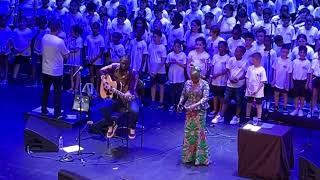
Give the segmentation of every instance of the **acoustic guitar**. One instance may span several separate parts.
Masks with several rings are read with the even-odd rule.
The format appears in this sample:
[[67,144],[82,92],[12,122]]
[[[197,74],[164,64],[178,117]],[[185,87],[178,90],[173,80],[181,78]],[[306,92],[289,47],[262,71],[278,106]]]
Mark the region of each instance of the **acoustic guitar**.
[[117,89],[117,82],[112,80],[111,76],[109,75],[105,75],[101,77],[100,92],[100,97],[103,99],[111,99],[115,96],[113,95],[117,95],[122,99],[126,101],[131,101],[136,97],[133,95],[129,95],[129,96],[122,92]]

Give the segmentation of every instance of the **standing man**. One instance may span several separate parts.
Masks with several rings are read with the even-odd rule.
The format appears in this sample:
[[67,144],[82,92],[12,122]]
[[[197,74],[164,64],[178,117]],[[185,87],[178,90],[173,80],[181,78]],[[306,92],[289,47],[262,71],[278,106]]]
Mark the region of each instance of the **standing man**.
[[57,20],[52,20],[49,26],[52,34],[47,34],[43,36],[42,43],[42,47],[43,51],[42,55],[43,59],[42,65],[43,85],[43,89],[42,102],[41,113],[46,116],[48,113],[47,107],[48,103],[48,99],[50,90],[50,87],[53,83],[54,89],[54,118],[58,119],[62,118],[61,109],[61,93],[63,72],[64,60],[69,56],[69,51],[66,46],[63,40],[57,36],[61,29],[61,23]]

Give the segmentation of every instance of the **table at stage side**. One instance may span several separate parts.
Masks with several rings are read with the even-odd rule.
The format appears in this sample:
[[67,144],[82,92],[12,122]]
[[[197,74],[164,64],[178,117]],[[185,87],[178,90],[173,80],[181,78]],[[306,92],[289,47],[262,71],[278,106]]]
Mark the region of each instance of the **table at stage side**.
[[271,179],[289,179],[290,173],[290,169],[292,169],[294,164],[293,149],[291,128],[286,126],[278,125],[274,124],[272,128],[268,129],[262,128],[256,132],[255,132],[241,128],[238,131],[238,175],[244,177],[256,178]]

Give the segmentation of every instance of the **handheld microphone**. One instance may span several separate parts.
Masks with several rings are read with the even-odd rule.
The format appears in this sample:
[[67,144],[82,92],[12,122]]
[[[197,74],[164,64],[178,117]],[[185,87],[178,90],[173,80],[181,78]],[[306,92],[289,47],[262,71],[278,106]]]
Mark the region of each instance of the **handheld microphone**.
[[76,72],[71,76],[74,77],[83,69],[83,68],[81,65]]

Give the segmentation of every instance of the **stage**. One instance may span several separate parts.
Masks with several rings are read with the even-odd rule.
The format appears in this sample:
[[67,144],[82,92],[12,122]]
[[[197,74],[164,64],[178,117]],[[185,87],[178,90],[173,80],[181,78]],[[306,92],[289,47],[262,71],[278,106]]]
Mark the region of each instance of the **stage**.
[[[85,148],[84,152],[95,152],[95,155],[88,157],[84,156],[86,162],[83,166],[76,158],[73,162],[58,162],[65,153],[61,152],[55,153],[37,153],[29,154],[24,151],[24,144],[23,133],[25,126],[24,114],[39,106],[40,100],[41,88],[30,88],[18,86],[12,86],[8,87],[0,87],[1,100],[0,109],[1,116],[0,137],[0,179],[30,179],[34,180],[53,179],[57,179],[57,174],[60,169],[65,169],[76,173],[91,179],[124,179],[128,180],[145,179],[149,180],[176,179],[182,180],[197,179],[244,179],[237,176],[237,134],[239,126],[233,126],[223,123],[214,126],[210,126],[210,118],[207,122],[207,132],[212,164],[207,167],[186,165],[181,162],[181,148],[183,136],[184,124],[183,114],[170,113],[165,110],[153,110],[146,108],[143,109],[145,131],[144,138],[144,142],[142,148],[140,146],[140,136],[137,136],[135,140],[129,140],[129,149],[123,148],[127,145],[118,140],[111,140],[111,150],[107,149],[107,142],[102,136],[94,134],[84,133],[82,137],[83,139],[81,146]],[[310,135],[310,130],[294,127],[293,130],[293,142],[294,148],[295,166],[291,173],[291,179],[298,179],[298,160],[299,154],[304,150],[307,152],[319,152],[319,143],[320,133],[314,130]],[[63,128],[62,131],[65,146],[77,144],[76,140],[79,126],[71,128]],[[64,104],[64,109],[70,109],[72,102],[72,96],[65,93],[63,94]],[[309,142],[313,145],[310,147],[304,146]]]

